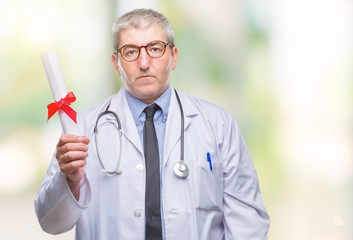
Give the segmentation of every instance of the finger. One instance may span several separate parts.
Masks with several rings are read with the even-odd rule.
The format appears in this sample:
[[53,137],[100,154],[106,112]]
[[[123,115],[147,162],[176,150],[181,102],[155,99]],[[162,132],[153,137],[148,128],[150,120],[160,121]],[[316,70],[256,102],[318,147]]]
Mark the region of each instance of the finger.
[[77,138],[77,142],[80,142],[85,144],[89,144],[90,140],[90,139],[85,136],[80,136]]
[[83,167],[86,165],[86,160],[82,159],[81,160],[77,160],[69,162],[70,163],[62,164],[60,167],[61,171],[66,175],[68,175],[74,172],[74,171]]
[[58,160],[62,158],[65,154],[67,154],[71,152],[82,152],[80,153],[86,152],[88,151],[88,147],[86,144],[80,143],[68,143],[60,147],[57,147],[56,157]]
[[72,143],[77,142],[77,139],[79,136],[71,134],[63,134],[60,138],[58,143],[57,146],[57,147],[61,147],[61,146],[66,144],[67,143]]
[[61,151],[65,153],[72,151],[81,151],[85,152],[89,150],[88,145],[87,145],[83,143],[68,143],[66,144],[61,147],[60,148]]
[[79,151],[71,151],[69,152],[68,152],[63,155],[60,156],[58,160],[59,164],[65,164],[71,162],[71,161],[82,160],[86,159],[88,157],[88,153],[87,152]]
[[60,138],[57,146],[60,147],[68,143],[81,143],[88,144],[90,142],[89,138],[88,138],[84,136],[79,136],[71,134],[63,134]]
[[63,174],[68,177],[69,176],[76,172],[80,169],[84,167],[86,164],[87,163],[86,160],[82,159],[80,160],[78,160],[72,161],[68,163],[60,165],[60,169]]

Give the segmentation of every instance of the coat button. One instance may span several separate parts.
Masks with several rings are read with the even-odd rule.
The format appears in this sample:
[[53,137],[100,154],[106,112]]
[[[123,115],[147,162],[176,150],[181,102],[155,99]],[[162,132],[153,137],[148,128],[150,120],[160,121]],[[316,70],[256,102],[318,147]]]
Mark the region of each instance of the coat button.
[[137,164],[136,166],[136,170],[140,172],[143,171],[144,167],[143,164]]
[[137,210],[134,212],[134,217],[139,218],[141,217],[141,211]]

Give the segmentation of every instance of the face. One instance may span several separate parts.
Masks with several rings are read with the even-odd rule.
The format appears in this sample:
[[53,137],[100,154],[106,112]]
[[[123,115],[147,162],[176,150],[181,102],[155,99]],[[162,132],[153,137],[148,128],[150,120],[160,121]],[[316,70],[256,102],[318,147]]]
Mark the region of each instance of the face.
[[[176,47],[171,48],[167,45],[164,55],[158,59],[154,59],[149,56],[144,48],[141,48],[139,58],[132,62],[128,62],[121,57],[120,53],[114,54],[112,56],[112,62],[118,74],[123,80],[125,86],[132,95],[147,104],[153,103],[156,100],[164,93],[170,84],[171,71],[176,69],[178,53]],[[144,46],[155,40],[160,40],[166,43],[168,43],[162,28],[159,24],[154,24],[149,27],[144,29],[138,28],[134,28],[126,29],[121,32],[119,48],[128,44],[133,44],[139,46]]]

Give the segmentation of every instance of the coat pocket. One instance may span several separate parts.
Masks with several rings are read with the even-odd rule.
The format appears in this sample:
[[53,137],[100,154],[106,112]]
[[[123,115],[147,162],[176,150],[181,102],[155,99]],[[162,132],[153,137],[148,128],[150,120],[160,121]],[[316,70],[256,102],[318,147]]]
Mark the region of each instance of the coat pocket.
[[218,162],[212,162],[212,172],[209,164],[207,161],[198,161],[194,163],[194,183],[195,205],[196,209],[200,210],[211,211],[222,211],[223,201],[223,170],[222,163]]

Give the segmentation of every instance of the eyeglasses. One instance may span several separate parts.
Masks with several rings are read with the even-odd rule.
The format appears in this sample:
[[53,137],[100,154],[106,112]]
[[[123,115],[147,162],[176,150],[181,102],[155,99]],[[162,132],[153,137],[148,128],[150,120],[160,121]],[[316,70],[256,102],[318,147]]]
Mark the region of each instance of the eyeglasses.
[[119,52],[124,60],[129,61],[127,62],[132,62],[138,59],[140,54],[141,48],[145,48],[146,51],[149,56],[154,59],[159,58],[163,56],[166,50],[166,47],[168,44],[171,48],[173,46],[169,43],[163,43],[165,42],[158,40],[156,40],[149,43],[145,46],[139,46],[131,44],[125,45],[116,51],[114,52]]

